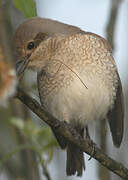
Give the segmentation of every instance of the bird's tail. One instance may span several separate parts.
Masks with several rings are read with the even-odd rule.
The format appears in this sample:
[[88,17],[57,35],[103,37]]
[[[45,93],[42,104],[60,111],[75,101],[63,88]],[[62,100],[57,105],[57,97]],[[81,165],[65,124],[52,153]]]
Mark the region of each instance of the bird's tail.
[[68,176],[75,175],[77,172],[77,176],[82,176],[83,170],[85,170],[84,154],[83,153],[80,149],[75,146],[76,145],[70,144],[68,142],[67,151],[67,161],[66,168],[66,172]]

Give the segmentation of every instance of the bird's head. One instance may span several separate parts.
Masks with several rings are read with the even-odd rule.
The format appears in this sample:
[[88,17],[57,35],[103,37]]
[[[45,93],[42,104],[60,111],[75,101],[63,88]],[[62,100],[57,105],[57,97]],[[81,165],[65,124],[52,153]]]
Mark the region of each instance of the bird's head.
[[[20,72],[20,73],[24,71],[25,67],[29,67],[39,69],[40,65],[40,58],[37,58],[37,55],[39,55],[40,50],[38,49],[43,48],[44,48],[45,45],[43,45],[42,40],[43,42],[50,37],[53,37],[57,35],[58,33],[66,36],[80,32],[82,32],[82,30],[74,26],[69,25],[56,21],[48,19],[38,17],[34,17],[27,20],[18,27],[14,35],[13,41],[14,47],[14,53],[17,61],[16,65],[17,63],[18,72]],[[48,54],[45,50],[44,57],[46,56],[46,52],[48,56]],[[44,51],[41,50],[41,53],[43,53]],[[35,67],[38,66],[38,68]],[[40,45],[41,43],[41,47]]]
[[[30,68],[35,70],[36,71],[40,71],[40,70],[45,64],[50,55],[49,53],[50,51],[48,47],[49,47],[51,38],[55,35],[48,31],[45,25],[46,23],[43,19],[37,18],[33,18],[26,21],[18,27],[14,35],[13,40],[14,50],[14,54],[16,58],[16,65],[17,73],[18,77],[22,76],[26,68]],[[42,21],[44,24],[43,26],[41,23]],[[42,28],[45,27],[45,29]]]
[[34,39],[24,41],[24,42],[20,48],[20,51],[17,62],[16,63],[16,67],[18,76],[22,75],[27,67],[33,69],[38,72],[42,68],[45,66],[45,62],[48,60],[50,55],[48,49],[49,43],[49,39],[51,39],[48,34],[40,32],[33,38]]

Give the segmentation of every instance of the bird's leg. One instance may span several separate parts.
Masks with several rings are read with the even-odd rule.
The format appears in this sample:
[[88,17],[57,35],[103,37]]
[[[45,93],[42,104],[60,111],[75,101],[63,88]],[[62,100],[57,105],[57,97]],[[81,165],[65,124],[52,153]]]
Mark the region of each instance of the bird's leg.
[[92,140],[91,139],[89,133],[88,127],[87,124],[85,128],[86,132],[86,139]]
[[89,133],[88,126],[85,127],[86,133],[86,139],[88,139],[91,143],[91,144],[93,147],[93,149],[90,156],[88,160],[91,160],[93,155],[94,155],[95,151],[95,146],[93,142],[90,137]]

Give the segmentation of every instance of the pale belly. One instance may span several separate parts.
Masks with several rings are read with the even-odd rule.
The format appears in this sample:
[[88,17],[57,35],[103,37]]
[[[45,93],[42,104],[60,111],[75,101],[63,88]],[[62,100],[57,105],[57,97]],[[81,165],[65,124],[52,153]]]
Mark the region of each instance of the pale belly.
[[85,125],[91,122],[92,121],[101,120],[105,118],[109,110],[113,105],[114,101],[114,97],[112,97],[113,92],[113,87],[109,87],[104,84],[106,83],[99,79],[94,77],[95,78],[88,79],[84,78],[87,88],[82,84],[78,78],[75,79],[70,85],[71,86],[61,88],[58,92],[54,91],[49,94],[45,100],[45,106],[50,113],[55,117],[60,120],[69,122],[74,125],[77,124]]

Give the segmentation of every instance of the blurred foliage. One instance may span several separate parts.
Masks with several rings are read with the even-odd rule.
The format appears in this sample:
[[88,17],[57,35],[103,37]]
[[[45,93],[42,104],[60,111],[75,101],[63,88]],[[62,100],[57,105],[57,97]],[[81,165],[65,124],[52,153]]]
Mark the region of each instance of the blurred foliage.
[[17,8],[24,14],[25,18],[28,18],[33,17],[37,15],[36,10],[36,5],[34,1],[35,0],[13,0],[14,3],[16,7]]
[[[36,180],[34,179],[40,180],[40,177],[36,175],[39,174],[39,167],[37,161],[42,166],[44,175],[48,180],[50,175],[48,174],[47,165],[52,159],[53,155],[53,151],[55,147],[59,147],[49,127],[44,125],[39,127],[33,122],[31,118],[32,116],[29,112],[29,110],[16,100],[14,101],[12,100],[8,105],[8,107],[4,110],[0,108],[0,138],[1,142],[0,147],[0,173],[3,173],[3,168],[5,168],[7,173],[4,173],[11,179],[16,179],[19,177],[29,180],[28,179]],[[22,12],[25,18],[29,18],[37,15],[36,10],[36,5],[34,0],[12,0],[18,10]],[[24,89],[28,89],[25,85],[25,80],[23,84]],[[36,88],[31,88],[34,89]]]
[[33,120],[29,119],[26,121],[23,120],[19,118],[12,118],[9,122],[10,125],[15,127],[19,129],[23,136],[28,140],[27,143],[28,144],[22,144],[17,146],[10,152],[1,159],[0,166],[0,170],[9,159],[18,152],[25,149],[30,149],[34,151],[37,155],[40,163],[43,169],[47,166],[47,162],[48,164],[52,159],[53,155],[53,151],[54,147],[58,147],[58,145],[49,127],[45,126],[41,127],[37,127],[32,121]]

